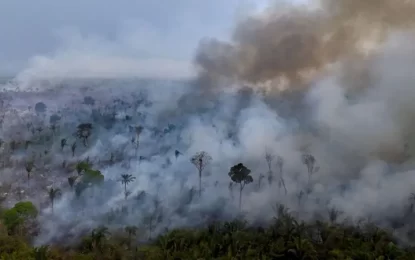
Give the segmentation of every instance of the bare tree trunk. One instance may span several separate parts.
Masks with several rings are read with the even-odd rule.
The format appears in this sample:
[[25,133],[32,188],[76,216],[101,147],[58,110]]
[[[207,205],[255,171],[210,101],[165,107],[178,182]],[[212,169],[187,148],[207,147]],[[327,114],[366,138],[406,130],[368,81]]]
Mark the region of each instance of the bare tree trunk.
[[132,236],[131,232],[128,232],[128,244],[129,250],[131,247],[131,243],[132,245],[131,240],[131,236]]
[[199,170],[199,197],[201,197],[202,190],[201,186],[202,186],[201,182],[202,176],[202,172],[203,171]]
[[152,236],[152,232],[153,226],[152,228],[153,217],[151,217],[149,225],[149,234],[148,239],[150,240]]
[[280,181],[284,189],[285,193],[286,196],[287,194],[287,190],[284,179],[281,175],[281,177]]
[[241,210],[241,206],[242,196],[243,185],[241,183],[240,188],[239,203],[239,210]]

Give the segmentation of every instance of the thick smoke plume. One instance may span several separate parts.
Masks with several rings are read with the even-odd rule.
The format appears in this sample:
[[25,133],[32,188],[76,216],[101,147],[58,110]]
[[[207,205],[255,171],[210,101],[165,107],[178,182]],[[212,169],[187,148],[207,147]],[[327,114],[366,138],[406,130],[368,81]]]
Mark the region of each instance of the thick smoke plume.
[[413,28],[415,24],[415,1],[399,0],[395,1],[385,0],[371,0],[367,1],[353,0],[323,0],[318,3],[317,8],[299,7],[289,7],[283,8],[279,5],[270,8],[265,12],[255,17],[250,17],[240,22],[235,29],[232,42],[228,43],[213,39],[206,39],[200,45],[194,62],[200,67],[200,81],[211,86],[217,86],[218,81],[224,78],[250,84],[260,85],[276,90],[292,89],[305,87],[317,75],[323,73],[333,65],[359,59],[363,59],[374,51],[377,46],[385,41],[391,32]]
[[[297,216],[305,220],[328,218],[328,211],[337,210],[340,220],[356,221],[365,218],[392,229],[403,241],[411,241],[407,235],[414,230],[414,202],[407,197],[415,191],[414,146],[415,99],[414,76],[415,59],[414,36],[411,31],[415,18],[415,1],[387,1],[329,0],[321,2],[320,8],[311,10],[287,8],[278,11],[273,7],[261,16],[249,18],[237,26],[233,43],[210,41],[202,43],[196,57],[202,73],[196,82],[122,79],[66,80],[48,91],[4,92],[1,101],[1,139],[5,142],[0,148],[2,190],[7,196],[4,203],[11,205],[20,198],[33,200],[41,209],[41,231],[36,243],[55,242],[79,235],[91,228],[104,224],[114,229],[129,225],[139,225],[150,237],[175,227],[203,225],[212,220],[228,220],[241,215],[252,224],[265,224],[274,216],[276,203],[284,204]],[[80,196],[68,184],[68,177],[78,176],[75,165],[86,160],[101,171],[105,181],[99,187],[92,187]],[[251,170],[253,181],[243,189],[241,207],[239,209],[238,192],[228,175],[231,167],[241,162]],[[280,80],[291,89],[302,89],[286,95],[263,95],[243,86],[255,87],[269,84],[272,90],[278,90]],[[80,123],[91,123],[93,128],[86,146],[74,133]],[[54,186],[64,190],[62,197],[55,201],[53,214],[44,188]],[[200,175],[192,157],[204,150],[211,158]],[[34,175],[28,185],[26,181],[25,162],[35,159]],[[137,178],[125,187],[120,181],[122,173]],[[43,101],[48,109],[35,104]],[[67,139],[67,145],[62,147],[61,139]],[[75,152],[70,148],[75,141],[77,145]],[[356,86],[359,91],[348,91]]]

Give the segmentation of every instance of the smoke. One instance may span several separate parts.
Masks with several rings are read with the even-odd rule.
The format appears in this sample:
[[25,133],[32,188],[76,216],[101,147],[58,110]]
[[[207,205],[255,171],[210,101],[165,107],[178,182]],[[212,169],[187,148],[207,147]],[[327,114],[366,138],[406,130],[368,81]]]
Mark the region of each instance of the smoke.
[[[110,41],[94,35],[82,35],[79,31],[69,30],[64,30],[60,33],[63,45],[54,52],[48,55],[38,55],[31,58],[28,65],[24,70],[20,71],[14,79],[20,90],[34,90],[37,88],[43,90],[52,88],[65,79],[84,79],[95,78],[99,79],[132,78],[166,79],[175,80],[185,79],[191,77],[193,73],[190,64],[186,60],[178,58],[159,55],[144,57],[138,55],[147,44],[143,39],[138,43],[137,37],[144,39],[151,39],[158,42],[166,41],[157,35],[153,35],[145,30],[145,28],[130,30],[128,28],[134,26],[131,24],[123,27],[124,32],[121,31],[116,40]],[[14,90],[15,85],[10,85],[7,89]],[[155,49],[160,49],[161,47],[152,46]],[[44,85],[46,82],[52,83],[48,85]]]
[[200,45],[194,61],[200,70],[200,81],[209,86],[216,86],[223,78],[247,84],[252,84],[274,90],[299,89],[306,87],[316,76],[320,75],[336,65],[349,66],[349,72],[354,68],[357,61],[362,62],[370,55],[374,53],[378,45],[383,43],[389,34],[401,30],[413,29],[415,19],[413,15],[415,9],[415,2],[403,0],[395,1],[347,1],[323,0],[318,2],[314,1],[314,7],[306,6],[284,6],[278,5],[269,7],[267,11],[257,16],[251,16],[241,21],[237,25],[231,42],[224,42],[214,39],[205,39]]
[[[277,10],[273,7],[259,16],[247,18],[236,27],[233,44],[214,41],[202,42],[195,59],[201,70],[196,82],[159,80],[115,79],[92,79],[64,80],[53,92],[17,93],[6,92],[2,112],[2,139],[6,142],[33,139],[32,146],[11,151],[8,145],[2,146],[2,184],[12,184],[7,203],[11,204],[19,198],[13,191],[26,187],[24,162],[36,155],[36,173],[24,196],[41,206],[41,233],[35,242],[39,244],[66,240],[100,224],[116,229],[124,225],[136,225],[153,236],[175,227],[203,225],[212,220],[228,220],[241,215],[252,223],[265,223],[275,215],[275,204],[282,203],[301,219],[328,218],[328,210],[334,207],[342,213],[338,220],[368,218],[386,227],[392,227],[402,240],[408,241],[406,232],[413,229],[413,212],[408,213],[408,197],[414,190],[414,152],[415,92],[412,69],[415,61],[412,32],[414,5],[412,1],[346,1],[321,1],[319,8],[288,7]],[[77,175],[74,164],[87,158],[106,178],[101,187],[90,187],[79,199],[66,182],[68,177]],[[243,190],[241,211],[238,207],[238,188],[231,188],[228,173],[231,167],[240,161],[251,170],[254,181]],[[202,197],[198,196],[198,172],[189,159],[201,150],[207,152],[213,159],[202,174]],[[77,124],[91,121],[94,127],[87,148],[73,136]],[[46,186],[60,187],[64,191],[63,196],[55,201],[53,214],[45,193],[38,192]],[[278,90],[281,77],[288,88],[301,91],[285,92],[278,95],[257,93],[257,87],[270,86],[272,91]],[[55,113],[61,117],[59,133],[51,134],[49,117]],[[130,174],[137,178],[128,185],[129,196],[125,196],[124,187],[119,181],[122,174]],[[61,150],[60,141],[64,137],[69,145],[77,140],[78,146],[73,157],[69,146]],[[132,142],[134,126],[142,126],[138,149]],[[45,127],[43,134],[26,130],[28,121]],[[44,114],[27,108],[43,101],[49,107]],[[313,167],[305,166],[305,154],[316,158]],[[95,105],[85,104],[84,96],[94,97]],[[63,59],[61,65],[66,65],[68,60]],[[370,49],[363,48],[370,41]]]
[[[44,80],[57,85],[61,79],[76,78],[149,78],[180,79],[192,77],[194,73],[190,60],[200,38],[207,35],[218,37],[227,36],[237,10],[253,0],[208,1],[198,1],[180,0],[174,3],[166,3],[160,0],[150,1],[135,1],[127,0],[115,3],[104,1],[92,0],[86,5],[82,0],[59,4],[51,0],[46,0],[41,4],[25,3],[25,8],[21,9],[22,3],[17,2],[1,3],[0,12],[0,34],[5,35],[0,44],[0,75],[13,76],[18,74],[15,80],[21,89],[45,89]],[[29,25],[14,16],[15,12],[35,22]],[[215,14],[215,21],[210,20]],[[91,13],[95,14],[91,21]],[[8,89],[13,90],[13,85]]]

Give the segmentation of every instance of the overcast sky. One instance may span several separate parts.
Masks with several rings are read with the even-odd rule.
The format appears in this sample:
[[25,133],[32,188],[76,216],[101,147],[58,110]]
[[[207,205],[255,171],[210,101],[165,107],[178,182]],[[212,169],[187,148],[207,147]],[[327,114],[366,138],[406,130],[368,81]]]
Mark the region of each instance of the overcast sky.
[[72,0],[68,1],[52,0],[0,0],[0,75],[21,73],[26,68],[31,74],[39,73],[81,74],[85,72],[107,74],[132,74],[144,71],[151,74],[156,69],[173,70],[172,74],[184,73],[187,62],[191,59],[198,42],[202,37],[211,36],[226,38],[239,15],[256,8],[262,8],[268,0],[102,0]]

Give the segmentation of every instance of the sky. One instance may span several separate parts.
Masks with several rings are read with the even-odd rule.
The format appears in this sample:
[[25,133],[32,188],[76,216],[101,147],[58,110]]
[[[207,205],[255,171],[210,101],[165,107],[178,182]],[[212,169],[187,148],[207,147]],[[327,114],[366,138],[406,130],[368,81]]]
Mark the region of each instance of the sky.
[[264,7],[269,0],[173,0],[77,0],[67,1],[45,0],[34,1],[26,0],[0,0],[0,76],[8,76],[20,74],[37,74],[94,75],[109,75],[152,74],[156,70],[160,70],[162,74],[175,74],[186,75],[189,63],[200,39],[204,37],[214,37],[225,39],[229,36],[237,18],[246,13]]

